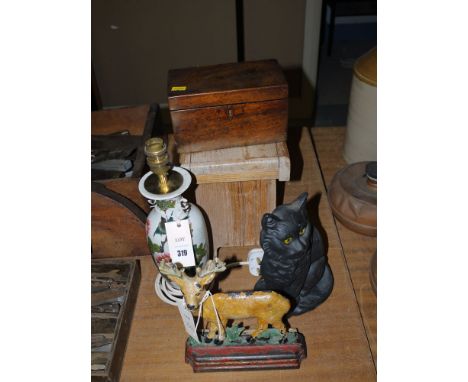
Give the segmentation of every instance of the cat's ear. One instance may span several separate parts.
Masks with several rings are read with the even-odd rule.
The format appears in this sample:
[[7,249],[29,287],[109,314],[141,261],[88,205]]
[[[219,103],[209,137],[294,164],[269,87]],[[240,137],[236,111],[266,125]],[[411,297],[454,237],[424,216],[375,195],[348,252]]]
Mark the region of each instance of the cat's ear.
[[270,228],[268,229],[274,228],[279,220],[275,215],[268,213],[267,213],[263,215],[263,216],[261,224],[263,229]]
[[298,211],[304,207],[306,207],[305,206],[307,202],[308,194],[307,192],[303,192],[303,193],[299,195],[297,199],[293,202],[291,203],[291,207],[292,207],[297,211]]

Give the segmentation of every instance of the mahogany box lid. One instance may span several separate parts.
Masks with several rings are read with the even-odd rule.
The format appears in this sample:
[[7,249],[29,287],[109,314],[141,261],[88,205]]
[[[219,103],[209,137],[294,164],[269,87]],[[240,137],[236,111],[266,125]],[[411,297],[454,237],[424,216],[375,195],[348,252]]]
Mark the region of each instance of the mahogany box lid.
[[170,70],[168,74],[168,102],[170,111],[205,107],[284,99],[288,97],[288,85],[277,60],[268,60],[254,61],[231,64],[226,64]]

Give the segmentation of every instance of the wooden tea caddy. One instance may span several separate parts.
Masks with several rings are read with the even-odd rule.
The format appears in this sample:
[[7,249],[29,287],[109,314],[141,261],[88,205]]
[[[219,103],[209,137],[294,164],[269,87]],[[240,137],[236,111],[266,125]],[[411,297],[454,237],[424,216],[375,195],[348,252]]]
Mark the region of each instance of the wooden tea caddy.
[[283,73],[276,60],[257,61],[170,70],[168,76],[168,101],[175,139],[179,153],[204,151],[232,147],[279,142],[286,141],[288,110],[288,86]]
[[197,186],[195,190],[196,203],[206,212],[212,232],[214,250],[223,247],[246,246],[258,245],[259,229],[258,223],[265,212],[270,211],[276,207],[276,181],[288,181],[290,172],[289,152],[286,143],[288,108],[288,86],[282,71],[276,60],[257,61],[183,69],[169,70],[168,100],[177,151],[180,155],[180,164],[194,175]]

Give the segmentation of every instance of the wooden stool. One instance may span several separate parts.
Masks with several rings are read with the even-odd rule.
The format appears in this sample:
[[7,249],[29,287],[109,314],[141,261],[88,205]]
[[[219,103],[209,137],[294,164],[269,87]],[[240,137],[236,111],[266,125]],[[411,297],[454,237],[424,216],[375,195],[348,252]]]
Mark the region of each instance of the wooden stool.
[[195,191],[196,203],[207,215],[212,232],[214,252],[221,247],[246,246],[259,245],[259,237],[261,225],[261,219],[264,213],[272,211],[276,206],[276,181],[288,181],[290,174],[290,162],[286,142],[247,146],[192,153],[180,153],[180,165],[195,174],[197,187]]

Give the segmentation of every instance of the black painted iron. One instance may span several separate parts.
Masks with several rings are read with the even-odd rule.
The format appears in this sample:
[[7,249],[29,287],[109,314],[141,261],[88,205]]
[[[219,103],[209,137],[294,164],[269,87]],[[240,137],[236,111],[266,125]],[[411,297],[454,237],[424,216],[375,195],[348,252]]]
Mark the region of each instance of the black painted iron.
[[255,284],[255,290],[271,290],[281,293],[291,299],[292,307],[287,316],[302,314],[315,308],[328,298],[333,288],[333,276],[327,261],[322,237],[317,229],[311,222],[307,213],[307,193],[302,193],[296,200],[289,204],[280,205],[271,213],[265,214],[262,219],[262,230],[260,236],[260,243],[264,251],[264,255],[260,267],[261,279]]

